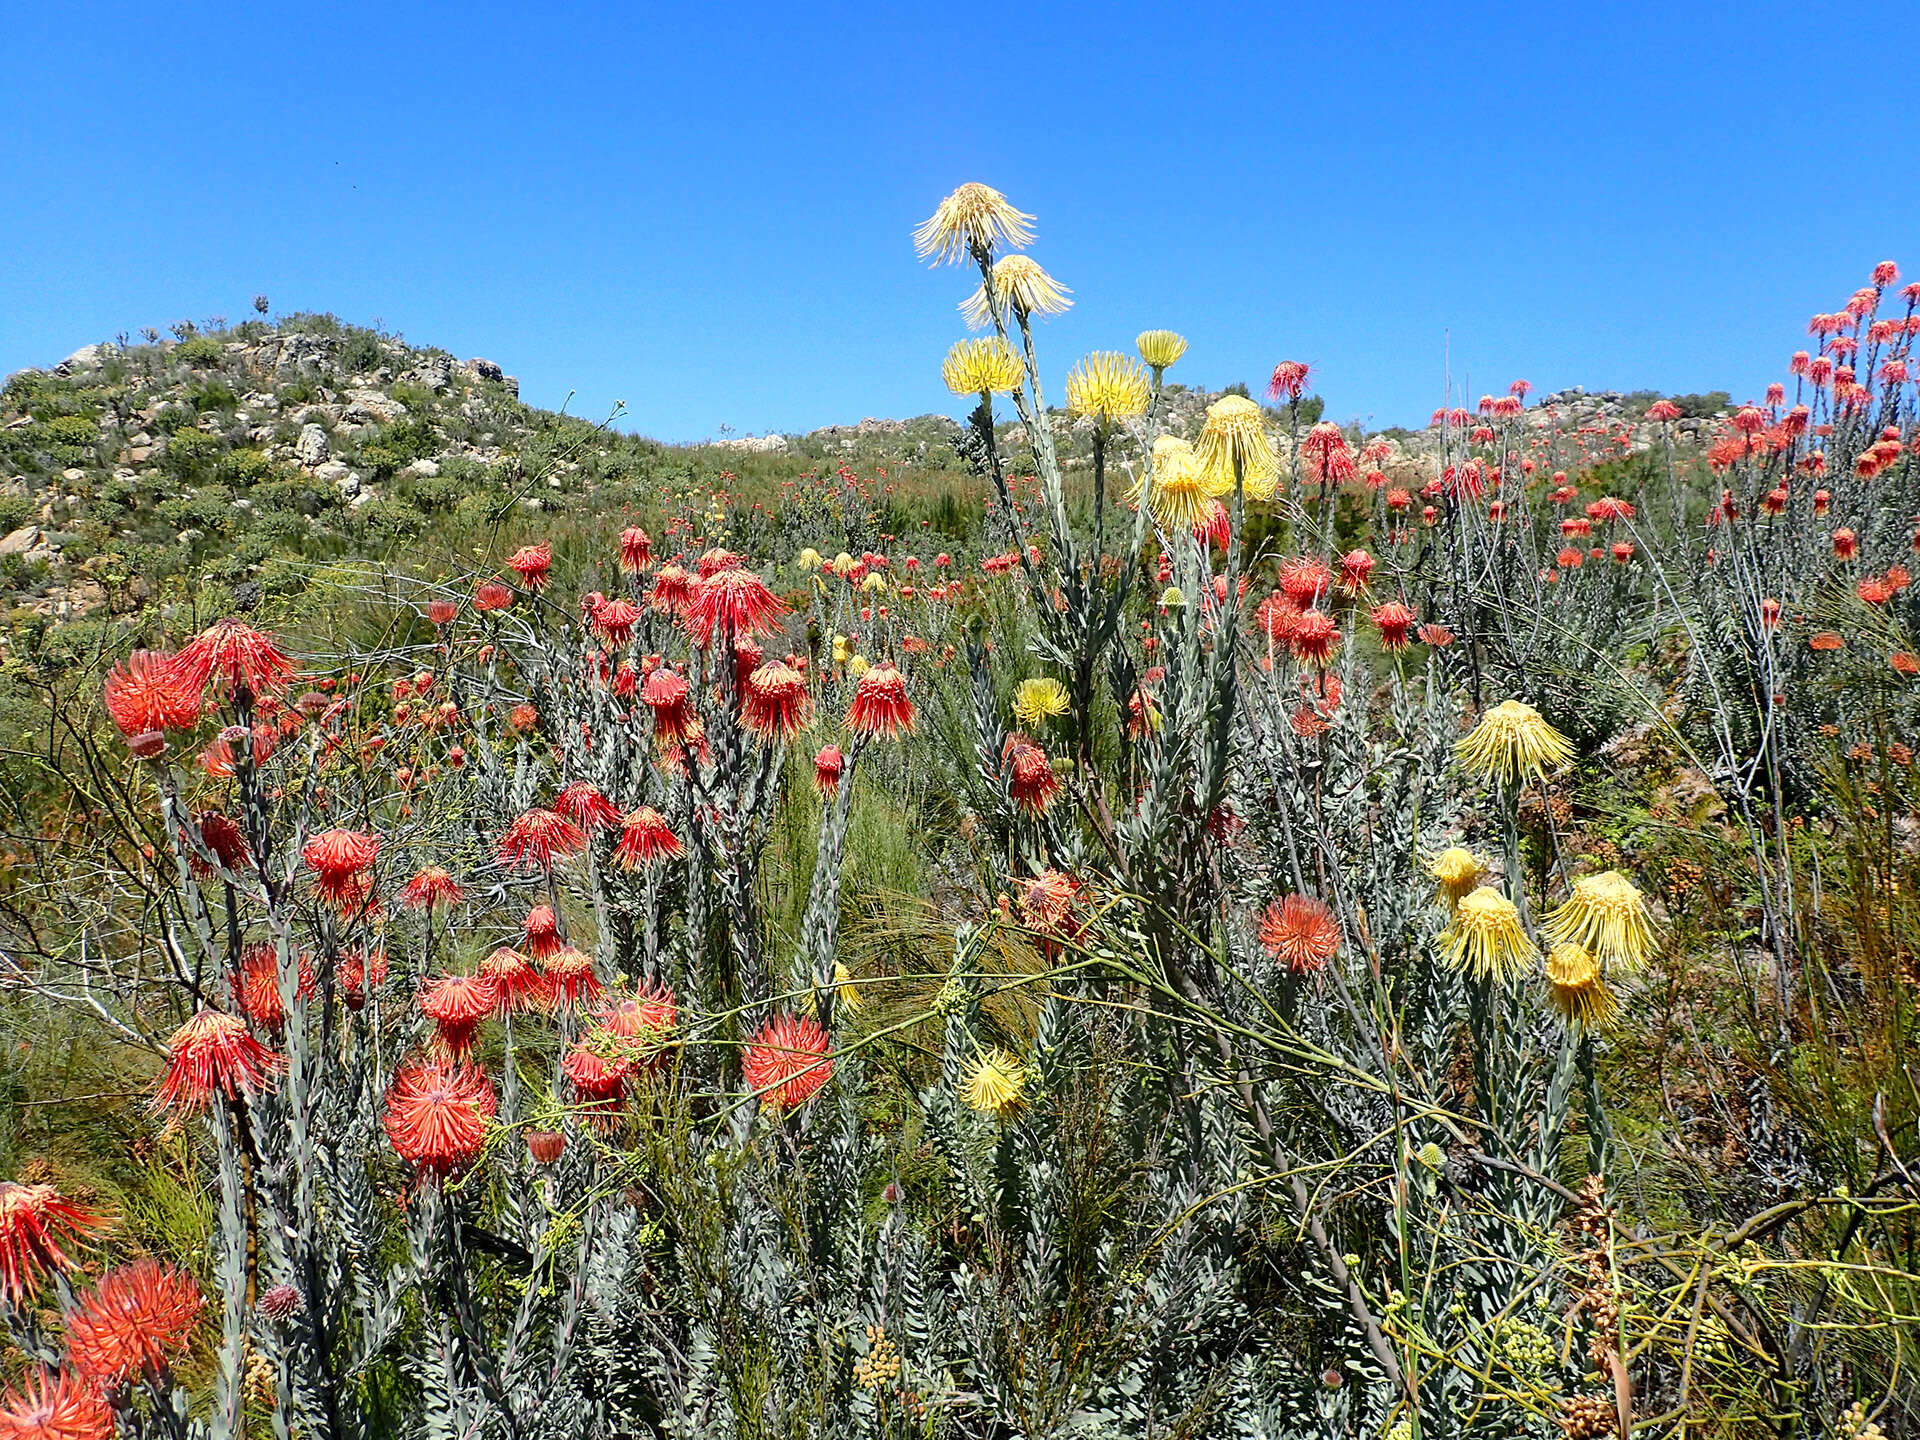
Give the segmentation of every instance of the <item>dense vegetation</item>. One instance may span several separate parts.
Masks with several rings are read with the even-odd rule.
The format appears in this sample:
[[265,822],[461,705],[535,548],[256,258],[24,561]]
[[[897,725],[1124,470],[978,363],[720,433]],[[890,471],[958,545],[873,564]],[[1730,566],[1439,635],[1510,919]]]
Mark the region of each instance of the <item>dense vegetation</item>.
[[498,373],[313,317],[132,347],[8,387],[22,524],[60,535],[59,554],[10,556],[0,1175],[0,1301],[18,1434],[413,1435],[1431,1436],[1911,1433],[1916,1401],[1916,863],[1914,534],[1920,449],[1906,364],[1920,291],[1881,266],[1771,393],[1528,404],[1525,381],[1410,434],[1367,436],[1323,421],[1302,364],[1276,366],[1267,404],[1169,385],[1187,341],[1159,330],[1074,367],[1057,410],[1043,406],[1034,322],[1067,302],[1022,249],[1028,216],[969,185],[922,227],[922,253],[978,270],[978,338],[955,346],[944,375],[975,413],[749,450],[675,450],[524,408]]

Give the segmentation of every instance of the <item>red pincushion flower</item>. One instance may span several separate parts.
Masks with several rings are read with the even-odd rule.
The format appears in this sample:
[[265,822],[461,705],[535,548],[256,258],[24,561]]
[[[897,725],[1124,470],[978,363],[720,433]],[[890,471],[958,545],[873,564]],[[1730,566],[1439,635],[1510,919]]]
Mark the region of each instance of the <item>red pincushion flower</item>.
[[1269,398],[1276,399],[1284,397],[1291,402],[1297,402],[1306,389],[1310,374],[1310,368],[1305,362],[1291,361],[1281,361],[1275,368],[1269,381],[1268,392]]
[[538,711],[531,703],[523,702],[514,706],[508,716],[508,722],[511,728],[517,732],[523,733],[534,729],[539,723]]
[[128,738],[149,732],[191,728],[200,716],[201,688],[192,684],[181,674],[176,658],[163,652],[135,650],[124,663],[116,665],[103,684],[103,703],[114,725]]
[[616,996],[595,1012],[600,1026],[610,1034],[624,1040],[657,1041],[672,1033],[677,1023],[677,1001],[671,988],[649,983],[630,996]]
[[67,1333],[69,1356],[76,1371],[105,1388],[118,1387],[138,1375],[161,1375],[188,1347],[204,1301],[192,1277],[179,1268],[146,1258],[109,1272],[68,1316]]
[[1292,557],[1282,563],[1279,581],[1280,589],[1295,606],[1302,610],[1309,609],[1332,588],[1333,578],[1330,568],[1316,557]]
[[385,984],[389,971],[388,957],[384,948],[377,946],[368,951],[354,949],[343,954],[336,970],[336,983],[348,1008],[358,1010],[364,1003],[367,991],[374,990]]
[[615,598],[597,608],[592,615],[591,624],[595,633],[608,645],[624,645],[631,639],[633,630],[640,617],[640,611],[629,601],[623,598]]
[[1302,613],[1295,621],[1289,636],[1289,646],[1295,658],[1304,663],[1323,665],[1328,663],[1339,641],[1339,627],[1332,617],[1316,610],[1309,610]]
[[662,744],[685,744],[692,737],[695,719],[690,702],[690,688],[685,678],[669,668],[663,666],[652,671],[641,685],[640,700],[653,713],[656,737]]
[[231,1098],[267,1090],[286,1059],[252,1037],[242,1019],[207,1008],[180,1027],[168,1040],[169,1065],[152,1102],[155,1109],[204,1107],[216,1092]]
[[322,898],[338,906],[363,898],[366,889],[360,882],[360,875],[373,864],[379,849],[379,840],[373,836],[344,829],[333,829],[311,838],[302,848],[302,861],[318,875],[315,888]]
[[1260,921],[1259,938],[1270,954],[1297,976],[1321,970],[1338,951],[1341,937],[1339,927],[1328,907],[1321,901],[1297,894],[1286,896],[1283,901],[1268,906]]
[[[243,953],[237,974],[228,977],[229,989],[244,1015],[256,1025],[277,1031],[285,1024],[286,1011],[280,989],[278,955],[275,945],[263,942],[248,947]],[[297,959],[297,996],[308,1001],[314,996],[316,983],[310,955],[302,953]]]
[[1373,609],[1371,618],[1380,635],[1383,646],[1390,651],[1404,650],[1408,645],[1410,631],[1417,619],[1415,612],[1399,600],[1393,600]]
[[443,627],[449,624],[458,616],[458,606],[454,602],[445,600],[435,600],[428,603],[427,614],[430,622],[437,627]]
[[576,1041],[563,1059],[561,1068],[573,1088],[576,1100],[593,1109],[607,1109],[621,1097],[630,1068],[626,1060],[599,1054],[590,1038]]
[[698,578],[705,579],[723,570],[739,568],[744,564],[744,557],[721,546],[715,546],[702,553],[697,563]]
[[621,837],[614,851],[614,860],[628,871],[660,858],[675,858],[683,852],[683,846],[661,814],[650,806],[641,806],[623,818]]
[[1285,646],[1301,613],[1300,607],[1286,594],[1276,591],[1263,600],[1256,613],[1256,623],[1272,644]]
[[589,830],[602,830],[614,828],[621,823],[621,812],[598,788],[589,782],[581,780],[569,783],[556,796],[553,809]]
[[705,648],[718,633],[730,639],[777,632],[787,608],[756,573],[733,564],[705,575],[694,583],[682,620],[695,643]]
[[[201,843],[220,865],[231,872],[251,867],[252,857],[249,845],[239,825],[230,817],[219,811],[206,811],[195,817],[195,826]],[[211,878],[214,869],[189,848],[189,866],[198,878]]]
[[1452,644],[1455,638],[1452,631],[1442,623],[1423,624],[1417,629],[1416,635],[1420,643],[1436,648],[1443,648]]
[[489,580],[476,589],[473,600],[474,609],[484,614],[504,610],[512,605],[514,597],[510,588],[499,581]]
[[1048,868],[1022,882],[1015,899],[1022,925],[1038,934],[1058,940],[1076,940],[1085,927],[1080,908],[1085,887],[1072,877],[1060,871]]
[[887,660],[868,668],[857,683],[847,719],[848,727],[856,733],[892,739],[914,731],[916,711],[908,695],[905,676]]
[[480,964],[479,974],[494,985],[496,997],[495,1013],[503,1018],[512,1013],[544,1008],[547,989],[545,979],[524,954],[505,946],[494,949]]
[[509,869],[550,871],[555,861],[575,854],[585,848],[588,838],[585,832],[571,820],[551,810],[534,807],[515,819],[499,842],[498,857],[501,864]]
[[812,703],[804,676],[780,660],[758,666],[751,672],[742,688],[741,724],[750,732],[766,738],[791,738],[804,727],[811,713]]
[[442,866],[428,865],[416,872],[402,889],[399,899],[401,908],[418,911],[430,911],[436,906],[449,906],[457,904],[464,898],[464,890]]
[[69,1269],[73,1263],[60,1247],[62,1241],[73,1245],[104,1223],[101,1218],[73,1203],[50,1184],[22,1184],[0,1181],[0,1302],[19,1304],[33,1293],[41,1277],[55,1269]]
[[1647,420],[1657,423],[1665,423],[1681,418],[1682,412],[1676,404],[1663,399],[1656,401],[1647,408],[1646,415]]
[[541,904],[531,909],[522,924],[523,946],[535,959],[544,961],[561,949],[564,943],[559,931],[557,915],[551,905]]
[[1349,594],[1365,586],[1377,562],[1370,553],[1362,549],[1356,549],[1346,554],[1342,559],[1341,583]]
[[479,973],[446,975],[428,983],[421,991],[418,1000],[420,1010],[436,1023],[437,1037],[450,1056],[457,1060],[467,1057],[473,1049],[479,1024],[494,1013],[500,1004],[500,987],[490,975]]
[[542,541],[536,544],[524,546],[514,552],[507,562],[508,567],[521,577],[522,582],[529,590],[541,591],[547,584],[552,563],[552,551],[550,543]]
[[50,1372],[43,1368],[28,1374],[18,1388],[9,1388],[0,1400],[0,1436],[7,1440],[110,1440],[114,1432],[113,1412],[98,1386],[69,1371]]
[[297,672],[296,664],[276,646],[272,636],[230,616],[215,623],[187,644],[171,662],[182,686],[198,695],[212,681],[234,691],[243,689],[254,694],[274,693],[284,688]]
[[821,1089],[832,1075],[831,1038],[814,1017],[782,1014],[769,1019],[754,1035],[743,1056],[743,1075],[748,1086],[758,1094],[762,1104],[777,1113],[797,1108]]
[[650,540],[645,530],[638,527],[628,527],[620,534],[620,550],[619,567],[622,572],[631,575],[638,574],[646,568],[651,560]]
[[409,1065],[397,1073],[389,1090],[383,1124],[395,1153],[430,1177],[443,1177],[466,1169],[482,1153],[490,1118],[496,1113],[497,1101],[487,1074],[476,1066],[431,1061]]
[[667,564],[657,572],[649,596],[649,605],[658,612],[672,614],[683,614],[687,609],[692,596],[693,578],[678,564]]
[[1195,524],[1193,531],[1196,540],[1210,547],[1223,548],[1229,544],[1231,537],[1231,516],[1224,503],[1218,499],[1207,499],[1203,517]]
[[546,963],[545,976],[547,995],[550,1003],[563,1010],[570,1010],[601,995],[602,987],[589,955],[573,946],[564,946]]
[[1026,736],[1017,734],[1008,737],[1003,749],[1003,768],[1010,798],[1023,810],[1034,817],[1044,814],[1062,787],[1043,748]]
[[564,1151],[566,1138],[563,1133],[550,1131],[529,1131],[526,1135],[526,1144],[529,1155],[537,1163],[548,1166],[558,1160]]
[[828,795],[837,791],[845,766],[844,756],[839,746],[830,744],[822,748],[816,755],[814,764],[816,787],[821,794]]

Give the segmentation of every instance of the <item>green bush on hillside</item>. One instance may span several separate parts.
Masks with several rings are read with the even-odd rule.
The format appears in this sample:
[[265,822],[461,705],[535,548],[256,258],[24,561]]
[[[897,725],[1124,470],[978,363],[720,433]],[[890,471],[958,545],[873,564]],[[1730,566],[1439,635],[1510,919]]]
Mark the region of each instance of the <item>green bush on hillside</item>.
[[172,352],[175,359],[184,364],[202,368],[218,364],[224,359],[225,351],[221,342],[208,335],[195,335],[179,343]]

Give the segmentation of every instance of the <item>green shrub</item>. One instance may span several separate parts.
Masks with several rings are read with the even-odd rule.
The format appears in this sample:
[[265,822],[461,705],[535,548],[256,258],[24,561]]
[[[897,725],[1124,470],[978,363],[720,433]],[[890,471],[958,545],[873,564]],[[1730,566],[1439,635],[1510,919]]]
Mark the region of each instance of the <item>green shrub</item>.
[[223,343],[209,336],[195,335],[179,343],[173,351],[173,357],[183,363],[200,369],[221,363],[225,355]]
[[248,448],[233,451],[228,458],[227,467],[234,482],[251,486],[267,479],[275,473],[276,465],[260,450]]
[[9,533],[26,524],[33,514],[35,508],[31,499],[25,496],[0,496],[0,533]]
[[159,411],[151,426],[154,431],[170,436],[180,431],[192,428],[197,422],[197,412],[185,406],[177,404],[168,404]]
[[198,414],[210,411],[229,412],[237,406],[238,398],[233,389],[223,379],[215,378],[187,388],[186,399]]
[[84,415],[59,415],[47,421],[41,428],[42,435],[46,443],[55,447],[85,448],[95,444],[98,437],[96,421]]
[[165,456],[169,467],[182,476],[189,475],[212,462],[225,451],[225,442],[219,437],[194,429],[181,429],[174,432],[169,441]]
[[420,415],[435,409],[435,397],[433,392],[421,386],[403,382],[394,385],[390,392],[393,399],[403,405],[416,415]]
[[339,362],[348,374],[373,370],[381,363],[382,355],[378,337],[374,331],[357,328],[350,329],[338,355]]
[[382,541],[399,541],[415,537],[426,527],[427,517],[403,499],[387,498],[367,504],[358,513],[360,524],[370,536]]
[[1705,418],[1728,408],[1730,404],[1730,393],[1725,390],[1671,396],[1671,400],[1681,411],[1683,416],[1694,418]]

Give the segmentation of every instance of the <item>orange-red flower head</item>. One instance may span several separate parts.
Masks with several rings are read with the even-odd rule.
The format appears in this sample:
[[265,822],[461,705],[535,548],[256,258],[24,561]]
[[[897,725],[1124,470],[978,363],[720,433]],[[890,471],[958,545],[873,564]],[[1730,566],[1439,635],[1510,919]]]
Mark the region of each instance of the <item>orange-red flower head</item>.
[[29,1373],[18,1387],[8,1389],[0,1399],[0,1440],[110,1440],[114,1433],[113,1413],[99,1385],[69,1370],[51,1372],[43,1368]]
[[586,847],[588,836],[576,823],[552,810],[534,807],[517,817],[500,840],[497,851],[500,863],[508,869],[550,871],[556,861],[578,853]]
[[212,683],[233,691],[244,690],[257,695],[279,692],[298,673],[295,663],[278,647],[272,636],[230,616],[215,623],[187,644],[174,658],[172,664],[179,682],[197,695]]
[[676,837],[664,816],[650,806],[641,806],[623,817],[621,837],[614,850],[614,860],[628,871],[652,863],[655,859],[675,858],[683,852],[682,842]]
[[231,1098],[269,1090],[286,1060],[254,1038],[240,1018],[212,1009],[204,1009],[174,1032],[168,1042],[168,1067],[152,1101],[155,1109],[194,1109],[206,1106],[216,1093]]
[[73,1245],[101,1226],[103,1220],[63,1196],[53,1184],[20,1184],[0,1181],[0,1302],[17,1305],[32,1294],[43,1276],[57,1269],[68,1269],[74,1264],[61,1248],[62,1243]]
[[857,682],[847,721],[849,729],[857,733],[892,739],[913,732],[917,712],[908,695],[905,676],[889,662],[883,661],[868,669]]
[[192,728],[199,718],[202,690],[182,674],[176,658],[159,651],[135,650],[124,663],[116,665],[103,685],[103,703],[114,724],[128,739],[151,732]]
[[805,677],[782,661],[772,661],[756,667],[748,676],[741,693],[741,724],[750,732],[765,738],[790,738],[804,727],[811,713],[812,701]]
[[822,1088],[832,1074],[831,1038],[814,1017],[783,1014],[772,1017],[755,1033],[743,1056],[743,1075],[749,1087],[758,1093],[762,1104],[776,1113],[798,1108]]
[[162,1375],[188,1348],[204,1300],[193,1278],[182,1269],[144,1258],[109,1272],[69,1315],[67,1325],[68,1352],[75,1369],[104,1388],[116,1387],[139,1375]]
[[716,570],[693,583],[683,619],[688,632],[696,644],[706,647],[717,633],[733,638],[777,632],[787,608],[756,573],[736,565]]
[[1259,936],[1262,944],[1274,958],[1297,976],[1320,971],[1338,951],[1341,937],[1339,927],[1328,907],[1321,901],[1297,894],[1285,896],[1283,901],[1268,906],[1260,921]]
[[463,1171],[482,1153],[490,1120],[497,1110],[497,1099],[484,1071],[475,1066],[431,1061],[404,1066],[396,1075],[389,1090],[383,1124],[395,1153],[428,1176],[443,1177]]

